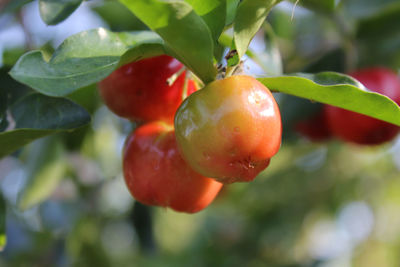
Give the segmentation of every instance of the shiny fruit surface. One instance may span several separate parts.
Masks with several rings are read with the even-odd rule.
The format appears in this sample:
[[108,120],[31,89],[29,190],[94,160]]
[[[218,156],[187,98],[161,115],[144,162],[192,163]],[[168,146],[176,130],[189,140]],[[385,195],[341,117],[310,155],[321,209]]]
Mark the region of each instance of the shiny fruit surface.
[[183,154],[184,159],[188,162],[190,166],[198,172],[208,177],[212,177],[224,183],[228,183],[253,180],[257,175],[269,165],[270,158],[276,154],[280,148],[282,131],[280,114],[278,106],[271,92],[262,84],[252,77],[243,75],[238,75],[212,82],[202,89],[194,93],[185,100],[177,111],[175,118],[175,126],[178,145]]
[[177,147],[175,135],[172,127],[160,122],[153,122],[144,125],[138,128],[127,138],[124,149],[123,158],[123,170],[125,181],[129,190],[136,200],[145,204],[165,207],[169,207],[177,211],[191,213],[197,212],[203,209],[211,203],[221,189],[222,185],[213,179],[204,177],[191,169],[181,157]]
[[[391,140],[399,133],[400,127],[394,125],[371,117],[336,107],[326,105],[324,111],[327,122],[330,129],[334,135],[345,141],[363,145],[376,145],[384,143]],[[392,70],[381,67],[364,69],[348,74],[357,79],[366,87],[370,90],[387,96],[398,104],[400,103],[400,79]]]
[[[142,120],[147,121],[160,120],[172,122],[176,111],[183,100],[184,93],[185,73],[184,71],[174,80],[172,84],[169,84],[168,79],[181,70],[184,66],[177,60],[167,55],[157,56],[158,57],[149,58],[127,64],[119,68],[98,84],[101,97],[110,110],[119,116],[133,120]],[[186,96],[196,90],[194,82],[189,79]]]

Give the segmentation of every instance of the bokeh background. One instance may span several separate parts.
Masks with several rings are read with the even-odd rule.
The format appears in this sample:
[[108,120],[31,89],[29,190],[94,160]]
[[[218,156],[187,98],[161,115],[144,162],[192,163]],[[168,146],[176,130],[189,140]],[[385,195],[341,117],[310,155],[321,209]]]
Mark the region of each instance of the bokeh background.
[[[7,243],[0,255],[0,266],[194,266],[208,266],[351,267],[400,266],[400,139],[375,147],[357,146],[333,139],[322,142],[312,142],[295,131],[296,122],[319,110],[322,105],[293,97],[275,94],[281,108],[284,130],[284,136],[280,152],[273,158],[269,167],[252,182],[225,186],[216,200],[204,211],[191,215],[178,213],[168,209],[147,207],[135,202],[126,189],[121,172],[121,152],[124,140],[135,125],[112,114],[100,101],[96,86],[92,85],[77,91],[68,97],[85,107],[93,115],[91,124],[71,133],[54,135],[37,141],[0,161],[0,188],[7,205],[0,208],[5,211]],[[400,67],[400,2],[395,0],[336,0],[337,7],[333,13],[309,2],[306,7],[285,1],[274,8],[265,25],[251,44],[252,55],[245,58],[245,70],[252,75],[326,71],[331,70],[345,73],[361,67],[383,65],[397,71]],[[56,26],[47,26],[41,20],[37,1],[24,1],[14,0],[15,8],[5,3],[0,13],[0,89],[29,90],[11,79],[7,73],[21,54],[28,50],[39,49],[49,54],[69,36],[84,30],[103,27],[116,31],[142,30],[147,28],[118,2],[94,0],[85,2],[66,20]],[[23,211],[24,204],[37,201],[37,205]]]

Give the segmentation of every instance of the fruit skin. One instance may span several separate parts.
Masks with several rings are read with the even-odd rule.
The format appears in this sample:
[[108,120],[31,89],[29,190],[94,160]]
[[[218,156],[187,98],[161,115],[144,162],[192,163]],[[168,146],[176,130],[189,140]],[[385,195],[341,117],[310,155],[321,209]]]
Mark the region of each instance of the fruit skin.
[[204,88],[192,94],[182,103],[175,116],[175,125],[177,141],[184,158],[193,169],[205,176],[214,178],[220,182],[227,183],[251,181],[263,170],[269,165],[270,158],[276,154],[280,148],[282,131],[280,112],[277,104],[270,91],[253,77],[242,75],[237,75],[210,83]]
[[[357,113],[328,105],[326,105],[324,109],[325,116],[329,127],[333,134],[344,141],[362,145],[378,145],[394,139],[398,133],[400,129],[398,126]],[[348,74],[359,81],[370,90],[387,96],[400,105],[400,79],[395,73],[388,69],[381,67],[370,68],[364,69]]]
[[180,212],[194,213],[203,209],[211,203],[221,189],[222,184],[210,178],[207,178],[197,173],[190,168],[181,157],[177,147],[175,135],[172,127],[160,122],[153,122],[144,125],[138,128],[127,138],[124,149],[123,156],[123,170],[125,181],[129,190],[136,200],[145,204],[165,207],[169,207]]
[[305,119],[300,121],[296,123],[295,128],[296,131],[311,141],[316,142],[321,142],[329,140],[332,136],[332,135],[322,110]]
[[[185,71],[169,86],[167,79],[182,69],[183,65],[177,60],[167,55],[157,56],[158,57],[149,58],[127,64],[119,68],[98,84],[100,94],[103,100],[110,110],[119,116],[133,120],[141,120],[145,121],[162,120],[172,122],[176,111],[183,100],[183,89],[185,81]],[[195,91],[196,87],[193,81],[189,79],[187,89],[187,96]]]

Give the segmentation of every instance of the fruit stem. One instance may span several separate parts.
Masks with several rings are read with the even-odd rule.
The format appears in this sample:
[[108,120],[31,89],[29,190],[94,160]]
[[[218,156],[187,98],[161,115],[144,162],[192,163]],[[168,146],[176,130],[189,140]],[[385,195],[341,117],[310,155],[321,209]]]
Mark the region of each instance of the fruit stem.
[[167,82],[169,86],[173,86],[172,85],[176,80],[186,69],[186,67],[184,66],[181,68],[167,79]]
[[231,76],[235,71],[237,67],[237,65],[235,66],[228,66],[226,69],[225,76],[226,78]]
[[194,81],[196,85],[196,91],[200,89],[199,88],[205,87],[204,86],[204,82],[194,74],[191,72],[190,71],[190,75],[189,77],[194,80]]
[[182,93],[182,101],[187,98],[188,94],[188,90],[189,76],[190,75],[187,71],[186,73],[185,77],[184,82]]

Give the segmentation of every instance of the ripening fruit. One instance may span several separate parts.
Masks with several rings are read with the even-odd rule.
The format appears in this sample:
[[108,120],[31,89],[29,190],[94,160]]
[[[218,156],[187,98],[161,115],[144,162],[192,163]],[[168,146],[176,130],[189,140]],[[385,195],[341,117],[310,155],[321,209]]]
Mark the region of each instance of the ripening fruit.
[[[344,141],[350,142],[362,145],[377,145],[392,140],[399,133],[400,127],[368,116],[332,106],[326,105],[324,109],[325,116],[328,125],[332,133]],[[400,105],[400,79],[395,73],[388,69],[381,67],[376,67],[374,68],[364,69],[348,74],[359,81],[370,90],[387,96]]]
[[176,113],[175,120],[176,138],[183,157],[193,169],[205,176],[212,177],[221,182],[228,183],[253,180],[257,175],[269,165],[270,158],[276,154],[280,148],[282,131],[280,114],[278,106],[270,91],[253,77],[242,75],[237,75],[210,83],[204,88],[194,93],[185,100]]
[[153,122],[144,125],[138,128],[127,138],[124,149],[123,158],[123,170],[125,181],[129,190],[136,200],[145,204],[165,207],[169,207],[177,211],[191,213],[197,212],[208,206],[214,199],[223,185],[211,178],[207,178],[197,173],[188,166],[179,153],[173,128],[162,122]]
[[168,79],[182,70],[183,66],[178,60],[166,55],[149,58],[127,64],[119,68],[98,84],[101,97],[110,110],[119,116],[133,120],[140,120],[147,121],[160,120],[172,122],[177,109],[185,97],[196,90],[194,82],[189,80],[187,86],[187,92],[184,91],[185,75],[185,70],[173,81]]

